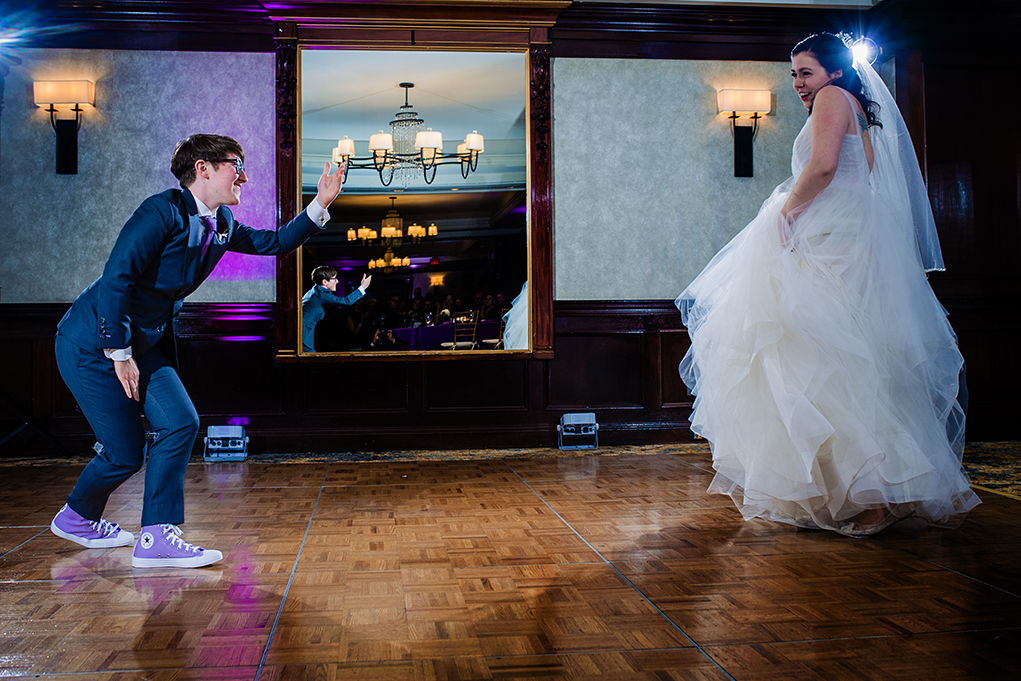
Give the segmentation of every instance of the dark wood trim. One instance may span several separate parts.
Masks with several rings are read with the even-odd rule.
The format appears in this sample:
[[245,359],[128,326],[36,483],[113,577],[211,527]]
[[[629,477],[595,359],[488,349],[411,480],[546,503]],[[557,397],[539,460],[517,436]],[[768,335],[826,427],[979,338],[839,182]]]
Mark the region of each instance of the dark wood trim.
[[[277,156],[276,160],[278,209],[277,223],[282,224],[297,214],[300,209],[297,126],[299,101],[297,92],[298,84],[298,44],[295,24],[285,22],[278,26],[277,44],[276,101],[277,141]],[[296,358],[298,353],[297,306],[297,256],[294,251],[277,257],[276,296],[276,339],[278,360],[282,361]]]
[[295,21],[308,26],[338,26],[351,28],[368,29],[446,30],[465,31],[525,31],[534,26],[551,26],[560,12],[571,4],[570,0],[430,0],[415,2],[404,0],[378,0],[374,2],[318,2],[314,0],[306,0],[268,5],[267,9],[272,19]]
[[551,114],[552,104],[550,66],[550,48],[543,30],[531,45],[529,53],[530,81],[530,124],[531,240],[530,246],[531,264],[529,278],[533,323],[533,351],[537,359],[548,359],[553,357],[553,238],[553,204]]
[[[553,252],[552,241],[553,215],[550,50],[548,28],[562,9],[571,3],[560,0],[530,0],[524,3],[503,1],[482,3],[471,0],[442,1],[412,5],[392,2],[329,5],[310,3],[291,4],[274,19],[287,18],[278,24],[278,78],[277,87],[278,153],[278,192],[282,222],[301,209],[296,195],[298,164],[293,152],[296,147],[294,122],[299,114],[296,92],[298,88],[293,50],[307,44],[384,49],[428,49],[443,48],[495,50],[513,48],[529,50],[530,90],[529,110],[530,216],[530,291],[533,315],[533,352],[538,359],[553,358]],[[278,257],[277,285],[278,315],[278,361],[327,362],[339,360],[331,356],[297,356],[297,323],[296,254]],[[453,354],[425,355],[424,360],[459,359]],[[508,358],[505,353],[493,358]]]
[[576,3],[560,14],[551,33],[554,57],[733,60],[764,61],[787,61],[794,44],[808,35],[821,31],[858,31],[864,22],[865,10],[809,7],[671,4],[601,3]]

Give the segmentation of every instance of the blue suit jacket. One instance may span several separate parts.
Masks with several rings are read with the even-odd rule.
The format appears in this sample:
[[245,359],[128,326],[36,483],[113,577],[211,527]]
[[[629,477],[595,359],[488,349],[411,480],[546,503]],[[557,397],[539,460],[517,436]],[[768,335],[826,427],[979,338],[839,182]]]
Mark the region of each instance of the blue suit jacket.
[[360,288],[342,298],[337,296],[321,285],[316,285],[302,297],[303,339],[303,349],[307,352],[314,352],[315,327],[325,316],[324,304],[341,305],[351,305],[364,295]]
[[210,243],[205,258],[200,255],[205,228],[197,214],[195,199],[187,189],[170,189],[147,198],[123,226],[101,276],[79,295],[58,325],[59,333],[85,350],[101,354],[104,348],[131,348],[134,356],[140,356],[158,343],[172,362],[177,363],[173,339],[173,319],[185,298],[203,282],[226,251],[263,255],[276,255],[288,252],[322,229],[303,212],[278,230],[256,230],[235,221],[231,211],[224,205],[216,212],[218,237]]

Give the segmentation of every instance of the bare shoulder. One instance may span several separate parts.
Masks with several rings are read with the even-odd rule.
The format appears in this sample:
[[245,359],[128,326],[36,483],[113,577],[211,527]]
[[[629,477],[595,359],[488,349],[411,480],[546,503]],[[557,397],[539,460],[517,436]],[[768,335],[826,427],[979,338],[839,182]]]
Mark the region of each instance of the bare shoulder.
[[835,85],[829,85],[819,90],[816,96],[813,104],[813,108],[821,106],[827,109],[842,108],[846,109],[847,99],[845,95],[847,91]]

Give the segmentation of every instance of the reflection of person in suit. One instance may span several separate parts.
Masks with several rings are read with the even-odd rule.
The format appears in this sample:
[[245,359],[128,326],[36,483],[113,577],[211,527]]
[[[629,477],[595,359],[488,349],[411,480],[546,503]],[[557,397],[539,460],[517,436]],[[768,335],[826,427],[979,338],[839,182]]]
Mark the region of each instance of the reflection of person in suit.
[[[329,176],[329,163],[318,180],[318,194],[305,211],[277,230],[256,230],[235,221],[228,206],[239,204],[242,186],[247,182],[243,149],[234,139],[217,135],[193,135],[176,145],[169,169],[178,179],[182,189],[170,189],[147,198],[123,226],[100,278],[81,293],[58,325],[55,347],[58,368],[103,447],[82,472],[65,505],[50,524],[53,533],[91,549],[135,544],[132,563],[136,567],[200,567],[221,560],[222,552],[185,543],[178,525],[184,521],[184,475],[200,424],[198,415],[177,373],[173,319],[185,298],[204,281],[226,251],[263,255],[286,254],[326,226],[329,216],[326,210],[340,192],[343,168]],[[139,540],[101,517],[110,494],[142,467],[147,452],[140,405],[157,436],[148,451]]]
[[315,284],[302,298],[303,340],[303,348],[305,352],[315,352],[315,327],[325,316],[324,304],[349,306],[364,296],[366,290],[371,282],[371,275],[363,275],[359,288],[344,297],[337,297],[336,292],[338,283],[337,270],[330,266],[321,266],[314,269],[312,273],[312,278]]

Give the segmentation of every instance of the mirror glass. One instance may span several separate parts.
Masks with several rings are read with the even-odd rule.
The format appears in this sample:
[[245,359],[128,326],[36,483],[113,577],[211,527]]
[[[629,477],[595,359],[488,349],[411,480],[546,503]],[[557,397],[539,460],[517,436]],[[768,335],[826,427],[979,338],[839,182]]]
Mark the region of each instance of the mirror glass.
[[[523,52],[364,51],[308,48],[301,48],[300,178],[303,207],[313,200],[323,167],[351,153],[343,191],[331,207],[328,227],[299,248],[298,267],[303,353],[431,353],[520,351],[529,349],[528,272],[527,55]],[[358,290],[365,274],[372,282],[361,299]]]

